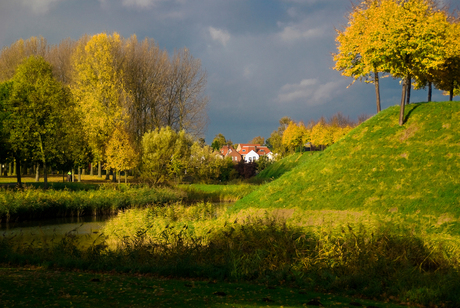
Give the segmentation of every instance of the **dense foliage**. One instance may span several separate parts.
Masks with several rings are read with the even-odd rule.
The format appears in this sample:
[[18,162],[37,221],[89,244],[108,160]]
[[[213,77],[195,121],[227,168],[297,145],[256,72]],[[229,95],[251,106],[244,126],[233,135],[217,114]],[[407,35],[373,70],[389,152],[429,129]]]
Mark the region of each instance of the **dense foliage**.
[[138,42],[135,36],[126,39],[117,34],[100,33],[92,36],[85,35],[77,41],[65,40],[56,45],[48,45],[45,39],[33,37],[27,40],[18,40],[10,46],[3,48],[0,54],[0,117],[2,121],[0,128],[1,158],[2,163],[14,161],[17,169],[18,183],[20,183],[21,167],[30,167],[34,164],[36,171],[41,165],[47,172],[50,167],[61,170],[86,167],[89,163],[102,163],[106,169],[114,171],[139,170],[143,136],[150,131],[168,126],[176,132],[183,131],[197,139],[202,135],[207,122],[206,107],[208,99],[204,94],[206,83],[206,75],[199,60],[192,57],[187,49],[177,51],[171,56],[161,50],[153,40]]
[[[460,45],[457,39],[459,32],[459,20],[455,18],[445,9],[439,9],[440,5],[437,1],[427,0],[411,0],[407,1],[393,0],[365,0],[353,8],[348,17],[348,24],[343,30],[337,30],[337,47],[338,51],[334,56],[336,70],[341,71],[344,76],[352,77],[356,80],[363,80],[376,83],[377,113],[380,109],[379,73],[386,73],[403,80],[403,93],[401,101],[400,126],[404,120],[404,104],[410,101],[410,87],[414,79],[416,88],[435,85],[441,90],[449,91],[451,100],[460,83],[460,76],[457,69],[460,56]],[[432,100],[429,95],[428,101]]]

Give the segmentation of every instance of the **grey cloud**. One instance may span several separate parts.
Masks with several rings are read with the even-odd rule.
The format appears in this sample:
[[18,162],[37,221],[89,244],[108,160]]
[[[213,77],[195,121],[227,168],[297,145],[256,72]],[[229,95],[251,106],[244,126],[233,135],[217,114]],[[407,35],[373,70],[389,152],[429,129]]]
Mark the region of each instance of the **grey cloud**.
[[22,5],[27,8],[31,9],[34,13],[40,14],[44,14],[45,13],[55,4],[64,0],[21,0]]
[[213,27],[209,27],[208,29],[212,39],[219,42],[224,46],[226,46],[227,42],[229,41],[231,36],[230,36],[229,32],[225,30],[219,29]]

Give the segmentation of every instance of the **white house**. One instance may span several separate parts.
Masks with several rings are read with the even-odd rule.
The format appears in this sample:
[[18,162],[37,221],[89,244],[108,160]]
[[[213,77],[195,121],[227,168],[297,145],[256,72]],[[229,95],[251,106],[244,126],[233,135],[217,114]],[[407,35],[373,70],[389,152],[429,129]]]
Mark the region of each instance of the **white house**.
[[250,152],[246,154],[244,158],[245,160],[245,162],[254,162],[258,160],[260,156],[261,155],[257,154],[254,150],[251,150]]

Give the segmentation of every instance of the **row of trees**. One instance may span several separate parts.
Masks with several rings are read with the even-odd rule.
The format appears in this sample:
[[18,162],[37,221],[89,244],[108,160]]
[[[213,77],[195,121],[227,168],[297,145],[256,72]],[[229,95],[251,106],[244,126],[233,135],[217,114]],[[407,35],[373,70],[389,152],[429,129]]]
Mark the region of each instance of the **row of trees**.
[[428,101],[431,101],[432,86],[449,93],[451,101],[454,95],[460,94],[460,42],[458,38],[460,34],[460,22],[458,18],[449,13],[448,8],[442,7],[436,0],[364,0],[354,7],[348,16],[348,25],[343,29],[337,30],[337,52],[333,56],[336,63],[334,69],[341,71],[343,75],[375,84],[377,101],[377,112],[381,111],[380,98],[379,74],[386,74],[402,80],[403,87],[401,103],[400,125],[403,125],[404,105],[410,101],[410,90],[412,86],[416,89],[428,87]]
[[[0,56],[0,125],[1,161],[15,160],[17,170],[23,164],[39,163],[43,166],[67,170],[73,166],[83,166],[92,162],[104,163],[106,168],[120,170],[134,169],[141,161],[143,136],[148,132],[167,126],[176,132],[183,131],[195,139],[204,132],[207,122],[206,107],[208,99],[204,94],[206,74],[201,68],[200,61],[192,57],[187,49],[176,51],[171,57],[150,39],[139,42],[135,36],[125,39],[116,33],[110,35],[103,33],[91,36],[85,35],[77,41],[66,39],[57,45],[49,46],[44,38],[31,38],[25,41],[20,40],[2,50]],[[20,172],[16,171],[17,176],[20,183]]]
[[282,157],[304,147],[309,142],[311,148],[323,149],[327,146],[331,145],[339,140],[344,136],[352,129],[367,119],[367,115],[360,115],[357,122],[353,121],[348,117],[339,112],[335,114],[329,119],[322,117],[317,121],[312,120],[306,125],[301,121],[297,123],[288,117],[284,117],[279,120],[280,125],[277,130],[273,131],[269,138],[267,139],[266,144],[275,153]]
[[[290,117],[285,116],[278,121],[280,125],[277,130],[273,131],[268,139],[260,136],[256,136],[251,140],[247,142],[250,144],[257,144],[266,145],[274,153],[278,159],[302,149],[309,143],[311,149],[323,149],[339,140],[355,127],[369,118],[369,116],[364,114],[359,116],[357,121],[352,121],[349,116],[344,116],[340,111],[328,119],[322,117],[317,121],[312,120],[306,125],[301,121],[297,123],[293,121]],[[230,139],[226,139],[224,135],[220,133],[214,137],[211,147],[218,152],[224,145],[229,145],[236,149],[237,145],[234,145]],[[262,170],[270,162],[262,161],[259,167]]]

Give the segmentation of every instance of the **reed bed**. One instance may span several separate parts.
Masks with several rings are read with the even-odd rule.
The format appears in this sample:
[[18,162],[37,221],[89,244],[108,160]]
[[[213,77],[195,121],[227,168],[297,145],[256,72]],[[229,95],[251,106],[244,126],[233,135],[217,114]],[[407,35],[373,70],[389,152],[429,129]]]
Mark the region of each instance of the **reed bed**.
[[105,228],[107,239],[83,249],[77,247],[77,238],[69,236],[58,244],[38,249],[25,245],[16,249],[4,238],[0,245],[0,263],[38,264],[50,267],[77,268],[93,270],[150,273],[178,277],[194,277],[235,281],[253,281],[271,286],[280,284],[383,300],[390,298],[397,302],[435,306],[458,307],[460,303],[460,238],[449,233],[450,222],[444,222],[434,230],[429,228],[429,219],[421,217],[419,221],[395,213],[385,216],[362,212],[334,211],[273,210],[248,209],[239,213],[228,213],[212,204],[201,203],[194,206],[178,204],[167,207],[151,207],[144,209],[131,209],[120,212]]
[[134,207],[141,207],[150,204],[167,204],[179,201],[185,197],[182,192],[168,188],[151,188],[147,186],[115,185],[100,185],[97,190],[92,187],[88,190],[82,189],[53,189],[45,190],[28,186],[23,189],[0,189],[0,222],[61,217],[116,214],[119,210]]

